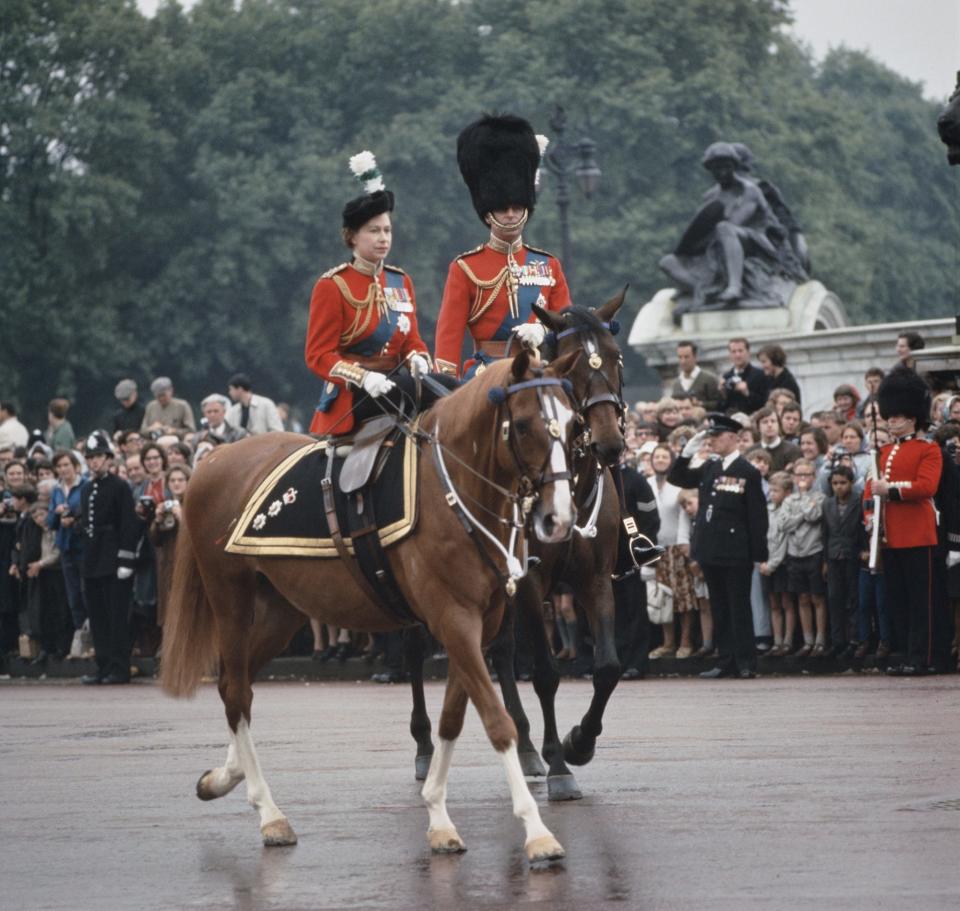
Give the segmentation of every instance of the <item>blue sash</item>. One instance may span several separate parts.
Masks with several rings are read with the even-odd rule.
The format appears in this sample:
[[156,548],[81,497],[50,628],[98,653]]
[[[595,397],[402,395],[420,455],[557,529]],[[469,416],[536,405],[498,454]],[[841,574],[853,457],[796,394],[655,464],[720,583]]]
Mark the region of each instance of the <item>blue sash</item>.
[[[404,299],[409,300],[404,286],[403,273],[384,268],[385,284],[385,294],[388,305],[373,333],[362,340],[345,349],[344,353],[368,357],[377,355],[389,341],[397,329],[398,322],[401,311],[391,306],[393,302]],[[324,383],[316,410],[325,413],[329,411],[339,394],[341,386],[329,381]],[[408,302],[412,305],[407,312],[413,314],[412,301]]]
[[[543,254],[532,251],[528,249],[524,264],[521,268],[521,282],[517,291],[517,305],[518,313],[516,317],[512,316],[508,307],[504,319],[491,339],[497,341],[505,341],[509,339],[512,329],[516,326],[528,322],[532,313],[532,306],[539,298],[542,288],[547,285],[547,278],[549,274],[549,257]],[[543,284],[534,284],[538,275],[543,276]],[[530,276],[532,283],[524,283],[524,275]]]

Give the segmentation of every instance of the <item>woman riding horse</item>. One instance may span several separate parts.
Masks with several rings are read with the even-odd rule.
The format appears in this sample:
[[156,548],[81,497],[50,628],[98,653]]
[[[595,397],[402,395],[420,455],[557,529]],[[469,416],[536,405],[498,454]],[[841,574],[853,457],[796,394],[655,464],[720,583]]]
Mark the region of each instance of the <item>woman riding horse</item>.
[[[345,204],[342,215],[342,235],[353,257],[323,274],[312,291],[305,349],[306,365],[325,381],[309,430],[315,434],[347,435],[358,423],[386,412],[395,413],[403,403],[416,401],[416,378],[431,370],[429,351],[418,333],[414,287],[410,278],[399,267],[384,264],[392,244],[393,193],[385,188],[373,154],[366,151],[352,157],[349,164],[367,192]],[[423,387],[421,402],[425,407],[437,398],[427,387]],[[434,378],[448,388],[455,388],[456,382],[440,376]],[[384,395],[390,402],[386,409],[375,400]]]

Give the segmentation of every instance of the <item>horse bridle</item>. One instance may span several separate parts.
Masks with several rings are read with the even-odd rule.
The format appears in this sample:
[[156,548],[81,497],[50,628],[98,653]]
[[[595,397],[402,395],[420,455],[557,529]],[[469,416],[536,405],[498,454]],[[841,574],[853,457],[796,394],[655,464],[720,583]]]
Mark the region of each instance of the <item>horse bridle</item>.
[[[622,355],[617,360],[618,384],[616,389],[603,370],[603,357],[600,353],[596,333],[592,326],[585,325],[570,327],[554,335],[558,353],[560,341],[564,338],[576,335],[584,336],[580,339],[581,348],[588,356],[587,362],[590,370],[587,382],[587,398],[583,401],[578,401],[575,392],[572,396],[576,409],[578,418],[584,429],[580,445],[584,450],[589,444],[589,428],[587,424],[587,412],[596,405],[606,403],[613,404],[617,412],[621,434],[625,429],[625,418],[626,406],[622,396],[623,378],[623,364]],[[596,380],[598,374],[602,382],[602,392],[590,396],[590,391]],[[612,332],[610,323],[602,322],[602,327]]]
[[[538,376],[533,379],[491,389],[487,395],[497,407],[498,421],[501,408],[506,407],[507,418],[499,422],[501,438],[508,444],[518,475],[518,491],[514,493],[482,475],[461,459],[450,454],[464,468],[505,497],[511,504],[512,520],[498,519],[511,528],[507,547],[474,516],[453,483],[445,463],[442,445],[439,440],[439,423],[430,437],[437,471],[445,491],[445,498],[449,506],[455,510],[465,530],[474,542],[482,558],[498,576],[508,597],[515,595],[517,581],[526,574],[527,558],[526,526],[541,488],[549,483],[572,479],[567,451],[563,448],[565,471],[555,472],[548,469],[555,446],[563,446],[563,435],[560,424],[556,397],[543,395],[547,387],[560,386],[568,397],[573,395],[568,380]],[[512,395],[529,388],[536,389],[540,409],[539,413],[552,440],[535,482],[530,479],[531,471],[520,455],[514,429],[514,419],[508,403]],[[482,533],[505,560],[508,573],[501,572],[474,532]]]
[[[517,473],[521,497],[539,497],[539,491],[548,484],[563,480],[572,481],[573,476],[569,468],[569,460],[564,452],[564,461],[568,466],[567,471],[555,472],[548,469],[555,446],[563,447],[563,435],[561,430],[556,397],[544,395],[544,388],[560,386],[572,400],[573,392],[570,382],[552,378],[536,377],[532,379],[491,390],[488,396],[499,408],[506,407],[508,417],[499,423],[501,439],[507,442]],[[536,388],[541,419],[551,440],[551,444],[534,480],[529,466],[525,465],[519,451],[514,418],[509,406],[509,398],[521,390]]]

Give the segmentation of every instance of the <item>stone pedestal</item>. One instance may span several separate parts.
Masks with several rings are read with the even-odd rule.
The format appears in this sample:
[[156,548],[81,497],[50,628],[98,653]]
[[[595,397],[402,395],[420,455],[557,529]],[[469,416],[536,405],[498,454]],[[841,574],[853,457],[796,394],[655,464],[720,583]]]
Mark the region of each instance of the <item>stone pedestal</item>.
[[950,343],[954,328],[954,318],[947,318],[850,327],[838,297],[815,280],[796,287],[786,308],[716,311],[684,314],[678,327],[673,322],[674,289],[663,289],[641,308],[629,333],[628,344],[642,355],[649,366],[657,370],[666,388],[676,376],[676,342],[688,338],[698,345],[700,363],[720,373],[728,368],[727,343],[731,337],[748,337],[754,352],[765,344],[778,343],[787,352],[788,366],[802,389],[804,415],[832,406],[833,390],[842,383],[851,383],[862,391],[864,371],[872,365],[887,369],[895,362],[894,348],[898,334],[909,329],[922,333],[928,347]]

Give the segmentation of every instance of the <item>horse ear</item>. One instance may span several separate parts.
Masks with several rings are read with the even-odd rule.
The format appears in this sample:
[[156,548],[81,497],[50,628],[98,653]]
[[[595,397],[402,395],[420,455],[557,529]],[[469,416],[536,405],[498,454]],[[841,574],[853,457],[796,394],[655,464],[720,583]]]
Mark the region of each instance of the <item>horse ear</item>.
[[556,333],[562,332],[564,325],[564,318],[534,303],[531,308],[540,321],[550,330]]
[[566,377],[575,369],[580,358],[583,353],[583,348],[578,348],[573,351],[554,360],[548,366],[549,373],[559,378]]
[[628,283],[618,295],[617,294],[594,312],[604,323],[610,323],[623,304],[629,285]]
[[519,381],[526,375],[530,368],[530,353],[527,349],[523,349],[519,354],[515,356],[512,362],[511,370],[514,380]]

